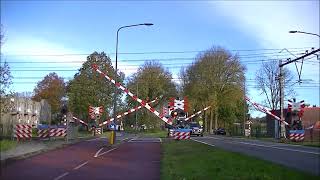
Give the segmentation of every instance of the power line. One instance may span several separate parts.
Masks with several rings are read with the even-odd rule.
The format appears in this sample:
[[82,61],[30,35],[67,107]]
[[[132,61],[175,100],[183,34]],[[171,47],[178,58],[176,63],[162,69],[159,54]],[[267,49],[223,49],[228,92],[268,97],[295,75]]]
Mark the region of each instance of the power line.
[[[130,55],[149,54],[179,54],[194,53],[198,53],[205,52],[208,50],[186,50],[184,51],[162,51],[144,52],[118,52],[118,54],[123,54],[123,55],[127,54]],[[6,56],[72,56],[85,55],[89,55],[93,53],[71,53],[53,54],[42,54],[38,53],[36,54],[6,54]],[[227,51],[236,52],[245,52],[264,51],[278,51],[283,49],[271,48],[267,48],[265,49],[235,49],[229,50]],[[309,49],[313,47],[294,47],[292,48],[285,48],[288,49],[296,50],[301,49]],[[105,53],[109,55],[113,55],[116,53]]]

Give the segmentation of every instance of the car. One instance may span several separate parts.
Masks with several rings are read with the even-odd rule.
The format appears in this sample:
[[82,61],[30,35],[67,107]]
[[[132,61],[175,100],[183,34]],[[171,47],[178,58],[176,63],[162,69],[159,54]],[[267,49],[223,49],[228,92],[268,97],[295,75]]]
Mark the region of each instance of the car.
[[203,137],[203,127],[198,124],[200,123],[194,122],[190,122],[189,124],[190,130],[191,128],[190,135],[195,135]]
[[216,135],[226,135],[226,132],[224,128],[219,128],[215,130],[214,133]]

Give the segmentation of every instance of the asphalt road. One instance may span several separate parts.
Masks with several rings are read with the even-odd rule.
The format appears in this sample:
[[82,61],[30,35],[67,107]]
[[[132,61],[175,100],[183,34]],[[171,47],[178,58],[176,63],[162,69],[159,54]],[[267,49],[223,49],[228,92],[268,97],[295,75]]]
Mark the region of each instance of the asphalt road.
[[192,137],[193,140],[226,150],[234,152],[237,152],[269,161],[280,164],[285,166],[317,175],[320,175],[320,148],[313,147],[309,147],[297,145],[293,145],[277,143],[261,141],[257,140],[250,140],[239,138],[235,138],[220,136],[206,136],[204,137]]
[[[1,174],[0,179],[4,180],[35,179],[47,179],[51,180],[68,179],[72,180],[91,179],[160,179],[160,165],[161,153],[160,144],[161,140],[157,138],[150,139],[140,138],[136,139],[132,138],[128,138],[129,141],[113,148],[105,146],[107,142],[107,138],[97,138],[78,143],[67,147],[51,151],[34,156],[27,159],[21,160],[11,163],[5,167],[1,167]],[[118,139],[125,137],[117,137]]]

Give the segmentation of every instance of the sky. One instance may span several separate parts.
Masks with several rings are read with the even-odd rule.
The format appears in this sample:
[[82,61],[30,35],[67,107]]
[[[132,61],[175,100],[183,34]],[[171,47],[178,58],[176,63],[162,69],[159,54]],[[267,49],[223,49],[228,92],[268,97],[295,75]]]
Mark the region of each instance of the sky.
[[[305,34],[288,34],[289,30],[297,30],[319,34],[319,1],[149,1],[27,1],[1,1],[1,23],[4,27],[5,41],[1,49],[1,64],[5,61],[9,63],[13,77],[13,82],[11,89],[16,92],[33,91],[36,83],[49,73],[54,71],[67,80],[71,79],[86,59],[86,56],[95,51],[99,52],[105,51],[115,63],[116,31],[120,26],[144,23],[153,23],[153,26],[141,26],[122,29],[119,33],[119,43],[118,68],[125,73],[128,78],[146,60],[158,60],[173,74],[174,80],[178,82],[178,73],[181,67],[191,64],[198,53],[214,46],[220,46],[238,54],[242,62],[247,67],[246,73],[248,96],[256,102],[262,102],[264,98],[256,88],[255,75],[263,61],[292,59],[296,56],[301,56],[307,49],[310,53],[312,47],[319,49],[319,37]],[[303,83],[294,85],[297,100],[304,100],[311,105],[315,104],[319,107],[319,90],[320,86],[319,69],[319,59],[313,56],[304,62],[301,77]],[[291,70],[295,81],[298,80],[295,64],[290,64],[285,67]]]

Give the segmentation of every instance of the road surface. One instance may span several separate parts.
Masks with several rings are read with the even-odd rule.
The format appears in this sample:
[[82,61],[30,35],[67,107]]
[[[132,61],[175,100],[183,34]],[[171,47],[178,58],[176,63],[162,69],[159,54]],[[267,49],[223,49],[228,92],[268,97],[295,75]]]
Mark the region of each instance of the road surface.
[[5,167],[2,167],[0,179],[4,180],[45,179],[54,180],[65,179],[67,180],[96,179],[160,179],[160,167],[161,153],[160,144],[161,140],[158,138],[135,138],[128,139],[129,141],[113,148],[105,146],[107,142],[107,138],[96,138],[72,145],[64,148],[51,151],[31,157],[27,159],[21,160],[11,163]]
[[220,136],[206,136],[204,137],[192,137],[193,140],[213,146],[226,150],[236,152],[256,157],[292,168],[307,172],[316,175],[320,175],[320,148],[313,147],[309,147],[297,145],[293,145],[277,143],[261,141],[257,140],[250,140],[239,138],[235,138]]

